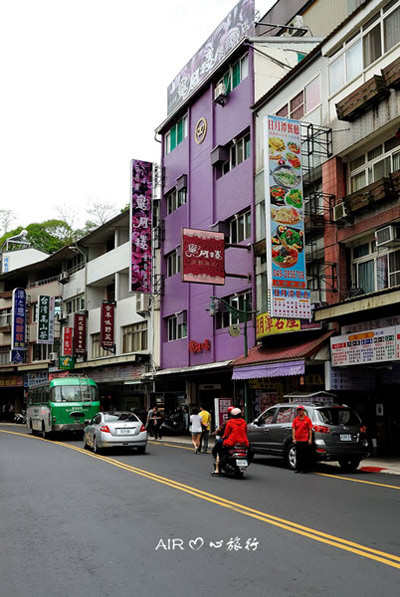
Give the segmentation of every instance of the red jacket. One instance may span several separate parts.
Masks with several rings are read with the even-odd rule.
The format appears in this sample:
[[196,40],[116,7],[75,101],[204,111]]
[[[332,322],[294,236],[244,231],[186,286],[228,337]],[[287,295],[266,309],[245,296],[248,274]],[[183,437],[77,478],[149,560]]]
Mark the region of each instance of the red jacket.
[[234,418],[227,421],[223,441],[223,445],[228,446],[233,446],[238,443],[248,446],[249,442],[247,436],[247,424],[244,419],[240,418]]

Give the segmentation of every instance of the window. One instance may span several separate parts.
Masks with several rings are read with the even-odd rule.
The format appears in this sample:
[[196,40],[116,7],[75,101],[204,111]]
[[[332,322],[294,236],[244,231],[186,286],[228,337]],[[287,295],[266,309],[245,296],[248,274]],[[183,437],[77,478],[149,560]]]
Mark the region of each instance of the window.
[[165,136],[165,153],[167,154],[174,150],[187,136],[188,132],[188,119],[186,114],[171,128]]
[[187,337],[187,324],[182,322],[181,324],[178,320],[178,316],[174,315],[166,319],[167,323],[167,327],[168,341],[171,341]]
[[5,365],[10,363],[10,354],[11,346],[1,346],[0,349],[0,365]]
[[217,85],[224,83],[228,94],[230,92],[235,88],[241,83],[243,79],[247,77],[248,73],[248,56],[247,54],[233,64],[224,75],[218,82]]
[[[8,308],[0,310],[0,327],[6,326],[10,326],[11,325],[12,317],[12,310],[11,308]],[[35,321],[37,320],[32,320]]]
[[332,57],[328,67],[329,73],[329,90],[332,94],[367,68],[394,46],[400,42],[399,32],[400,28],[400,12],[399,1],[390,2],[363,25],[362,30],[355,33],[345,43]]
[[175,189],[168,194],[166,198],[167,202],[167,213],[168,215],[183,205],[187,203],[187,190],[188,189],[184,188],[179,190]]
[[[229,304],[232,308],[244,312],[240,315],[234,311],[230,311],[229,308],[222,303],[219,303],[219,310],[215,316],[215,321],[216,329],[220,329],[228,327],[231,325],[243,322],[245,319],[244,311],[250,311],[252,307],[252,296],[250,291],[247,292],[233,295],[228,297],[224,297],[224,301]],[[247,316],[247,321],[251,320],[252,316],[250,312]]]
[[141,322],[139,323],[130,325],[122,327],[122,353],[127,353],[145,350],[147,350],[147,333],[148,335],[147,326],[147,322]]
[[48,360],[51,352],[55,352],[59,354],[60,346],[59,341],[54,341],[53,345],[49,344],[38,344],[36,343],[32,344],[32,361],[41,360]]
[[228,149],[229,159],[221,165],[221,175],[227,174],[231,170],[245,160],[250,157],[250,133],[245,133],[247,134],[243,135],[236,140],[234,140],[229,144]]
[[65,307],[67,314],[75,313],[84,309],[84,296],[82,293],[82,295],[72,298],[65,302]]
[[352,253],[352,264],[353,268],[352,277],[353,287],[362,289],[364,293],[374,292],[395,286],[400,284],[400,250],[391,248],[380,248],[379,252],[376,251],[375,240],[367,243],[363,243],[353,248]]
[[320,104],[320,78],[318,75],[309,83],[294,97],[284,106],[276,112],[276,116],[289,117],[295,119],[300,119],[307,113],[314,109],[318,105]]
[[91,335],[91,339],[92,357],[93,359],[102,357],[109,356],[109,352],[105,350],[101,347],[100,337],[100,333],[96,333]]
[[277,417],[276,422],[278,424],[282,424],[292,422],[294,419],[294,409],[290,407],[283,407],[279,408]]
[[400,139],[393,138],[375,147],[369,151],[354,159],[350,163],[350,185],[349,183],[350,192],[355,192],[366,186],[383,178],[389,176],[390,173],[400,169]]
[[246,212],[236,216],[230,223],[230,234],[229,243],[239,243],[244,240],[250,238],[251,234],[251,211],[246,211]]
[[180,272],[180,254],[179,256],[177,249],[166,256],[167,272],[167,277],[170,277]]
[[277,413],[277,409],[275,406],[274,408],[268,409],[259,419],[261,423],[265,425],[272,424],[276,411]]

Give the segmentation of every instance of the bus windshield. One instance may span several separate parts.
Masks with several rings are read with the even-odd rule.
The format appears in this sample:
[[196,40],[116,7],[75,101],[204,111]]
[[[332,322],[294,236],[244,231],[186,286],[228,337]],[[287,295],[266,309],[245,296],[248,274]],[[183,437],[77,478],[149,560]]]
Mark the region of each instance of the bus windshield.
[[95,386],[83,385],[66,385],[64,386],[57,386],[52,389],[52,401],[57,402],[72,402],[93,401],[97,399],[97,392]]

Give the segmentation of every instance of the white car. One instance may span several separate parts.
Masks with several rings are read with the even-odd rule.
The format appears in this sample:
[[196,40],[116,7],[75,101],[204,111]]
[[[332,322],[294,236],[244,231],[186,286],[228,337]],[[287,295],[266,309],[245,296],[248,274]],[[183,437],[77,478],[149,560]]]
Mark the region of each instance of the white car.
[[142,422],[134,413],[127,411],[114,411],[112,412],[99,412],[89,421],[85,421],[84,436],[83,434],[84,446],[86,449],[91,448],[96,453],[105,448],[123,447],[136,448],[137,452],[142,454],[145,453],[148,437],[146,428]]

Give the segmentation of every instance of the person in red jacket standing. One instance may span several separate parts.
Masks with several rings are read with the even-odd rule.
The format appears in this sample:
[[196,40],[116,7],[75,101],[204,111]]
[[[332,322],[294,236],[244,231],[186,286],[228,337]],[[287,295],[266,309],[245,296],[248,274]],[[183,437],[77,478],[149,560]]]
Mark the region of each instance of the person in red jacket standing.
[[299,405],[297,408],[297,415],[293,421],[292,426],[292,438],[293,442],[296,446],[296,473],[307,473],[311,467],[311,456],[312,434],[312,423],[310,419],[306,414],[303,406]]

